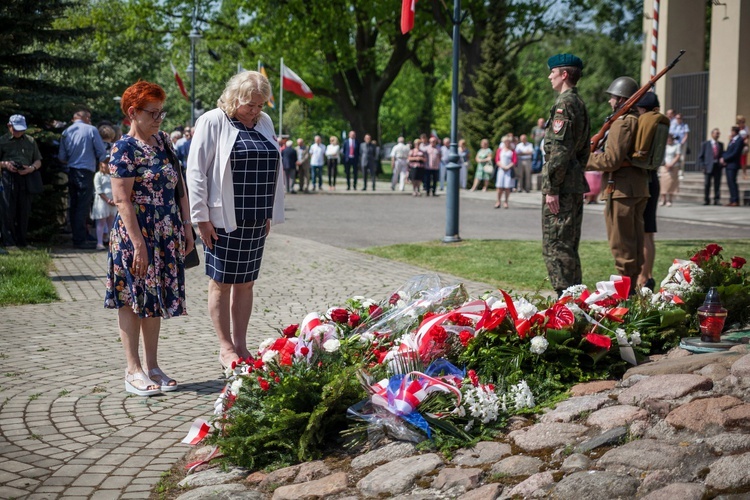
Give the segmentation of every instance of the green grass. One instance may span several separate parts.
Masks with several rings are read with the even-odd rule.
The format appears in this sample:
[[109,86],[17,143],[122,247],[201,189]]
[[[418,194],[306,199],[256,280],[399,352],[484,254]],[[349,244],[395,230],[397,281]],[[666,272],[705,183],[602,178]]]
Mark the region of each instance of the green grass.
[[[538,289],[552,291],[548,281],[546,268],[542,256],[541,241],[497,240],[466,240],[456,244],[445,244],[439,241],[415,244],[403,244],[365,249],[366,253],[423,267],[431,270],[450,274],[469,280],[484,282],[505,290],[532,291]],[[591,290],[596,282],[608,279],[611,274],[617,274],[607,241],[583,241],[579,249],[583,270],[583,281]],[[698,249],[713,241],[695,240],[661,241],[656,240],[656,257],[653,275],[658,284],[665,276],[674,258],[688,258]],[[736,254],[750,260],[750,240],[728,240],[719,244],[724,248],[722,255],[727,260]]]
[[23,251],[15,250],[6,255],[0,255],[0,306],[46,303],[58,300],[58,295],[48,275],[48,271],[52,263],[52,259],[46,250]]

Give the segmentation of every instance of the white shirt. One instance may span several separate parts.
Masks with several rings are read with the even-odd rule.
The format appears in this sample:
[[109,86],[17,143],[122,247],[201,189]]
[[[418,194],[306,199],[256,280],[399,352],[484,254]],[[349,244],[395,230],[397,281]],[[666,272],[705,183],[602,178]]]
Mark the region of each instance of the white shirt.
[[322,166],[325,162],[326,147],[322,144],[314,143],[310,146],[309,151],[311,158],[310,165],[317,166]]
[[409,155],[410,148],[406,144],[402,143],[397,143],[391,150],[391,158],[400,159],[407,159]]
[[340,147],[338,144],[334,145],[335,144],[330,144],[326,146],[325,156],[332,159],[338,159],[340,151]]
[[519,159],[529,160],[533,154],[534,150],[534,146],[532,143],[528,142],[524,144],[523,142],[519,142],[515,149],[515,151]]

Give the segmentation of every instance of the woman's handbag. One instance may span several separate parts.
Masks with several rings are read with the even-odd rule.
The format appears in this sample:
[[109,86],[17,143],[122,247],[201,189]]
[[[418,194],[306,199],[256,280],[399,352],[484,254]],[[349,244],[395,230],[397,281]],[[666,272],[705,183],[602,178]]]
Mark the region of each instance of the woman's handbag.
[[493,165],[489,162],[488,162],[484,164],[482,168],[484,173],[487,174],[492,174],[494,171],[494,169]]
[[[164,149],[170,161],[177,171],[178,177],[178,181],[175,190],[175,198],[178,208],[180,199],[186,195],[186,191],[180,170],[180,163],[170,145],[165,140]],[[196,244],[189,253],[185,255],[184,262],[184,267],[187,269],[198,266],[200,262]],[[193,234],[194,242],[197,242],[197,235],[191,224],[190,229]]]

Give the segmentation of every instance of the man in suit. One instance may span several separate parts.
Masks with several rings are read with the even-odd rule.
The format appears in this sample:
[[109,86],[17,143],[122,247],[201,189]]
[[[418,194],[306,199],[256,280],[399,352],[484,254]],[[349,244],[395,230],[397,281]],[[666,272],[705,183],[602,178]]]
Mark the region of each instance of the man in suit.
[[698,165],[704,169],[704,205],[710,205],[710,194],[712,179],[714,186],[714,205],[720,205],[720,189],[722,165],[720,161],[724,150],[724,144],[718,140],[720,136],[720,132],[718,128],[714,128],[711,132],[711,139],[702,143],[700,152],[698,158]]
[[342,147],[343,151],[343,160],[345,171],[347,186],[347,190],[351,190],[351,177],[353,173],[353,185],[355,190],[357,189],[359,154],[360,143],[356,139],[356,135],[355,131],[351,130]]
[[[360,144],[360,168],[361,166],[364,181],[364,185],[362,191],[367,191],[368,174],[372,176],[372,190],[375,191],[376,173],[377,161],[376,146],[372,142],[370,134],[365,134],[364,138],[364,142]],[[356,173],[354,187],[356,191]]]
[[[730,191],[730,202],[725,206],[739,206],[739,192],[737,182],[737,176],[740,164],[744,142],[741,136],[739,127],[733,126],[731,129],[730,140],[725,151],[722,156],[721,162],[725,166],[726,170],[727,183]],[[743,176],[746,176],[745,166],[743,168]]]

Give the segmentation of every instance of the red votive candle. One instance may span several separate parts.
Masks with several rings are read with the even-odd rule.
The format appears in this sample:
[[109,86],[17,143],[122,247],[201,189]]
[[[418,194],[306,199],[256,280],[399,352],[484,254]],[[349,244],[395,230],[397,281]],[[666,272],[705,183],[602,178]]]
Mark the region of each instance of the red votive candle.
[[724,325],[727,315],[727,310],[721,304],[718,292],[715,287],[710,288],[703,305],[698,308],[697,312],[701,334],[701,341],[706,342],[720,342],[721,332],[723,331]]

